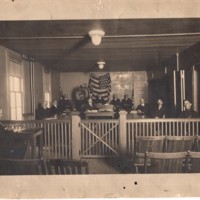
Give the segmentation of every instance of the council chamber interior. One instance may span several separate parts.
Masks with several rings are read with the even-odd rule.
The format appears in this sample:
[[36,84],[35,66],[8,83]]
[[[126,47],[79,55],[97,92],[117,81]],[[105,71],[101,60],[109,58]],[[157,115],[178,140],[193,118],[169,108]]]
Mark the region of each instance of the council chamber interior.
[[[1,86],[0,97],[1,130],[0,137],[0,175],[32,175],[39,174],[43,175],[60,174],[106,174],[139,173],[199,173],[200,169],[199,137],[200,127],[199,95],[200,85],[199,73],[200,37],[200,20],[196,18],[178,18],[174,19],[115,19],[93,20],[55,20],[23,21],[0,21],[0,82]],[[141,111],[139,105],[145,106],[146,111]],[[114,96],[118,100],[118,104],[113,103]],[[51,110],[54,101],[56,110]],[[129,103],[124,99],[125,95],[129,101]]]

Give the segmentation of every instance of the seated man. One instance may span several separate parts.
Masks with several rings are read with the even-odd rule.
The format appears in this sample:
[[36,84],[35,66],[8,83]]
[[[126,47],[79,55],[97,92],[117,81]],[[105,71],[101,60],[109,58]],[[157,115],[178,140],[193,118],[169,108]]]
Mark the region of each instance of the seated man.
[[85,111],[98,110],[97,106],[95,104],[92,99],[93,98],[89,98],[84,108]]
[[53,116],[60,114],[59,113],[58,104],[57,100],[53,100],[52,105],[50,109],[50,115]]
[[70,112],[72,111],[73,107],[69,99],[68,98],[68,94],[65,94],[63,98],[60,99],[59,103],[58,107],[59,105],[59,110],[61,113]]
[[137,107],[136,110],[139,115],[143,115],[148,116],[149,114],[149,108],[147,104],[145,104],[145,102],[143,98],[140,99],[140,103]]
[[187,100],[184,100],[184,106],[185,110],[180,113],[179,118],[197,118],[198,117],[198,113],[192,109],[192,104],[189,100],[185,99]]
[[50,110],[47,106],[47,101],[44,101],[41,106],[41,104],[40,103],[36,112],[36,119],[38,120],[42,120],[46,118],[50,117]]
[[97,99],[95,100],[95,104],[98,105],[102,105],[107,103],[102,97],[101,95],[98,95]]
[[121,104],[121,108],[128,112],[130,112],[132,110],[133,104],[132,100],[128,97],[128,94],[126,94],[124,95],[124,99],[123,99]]
[[121,107],[121,103],[120,99],[118,99],[116,94],[113,94],[113,98],[110,102],[111,105],[113,105],[113,110],[115,113],[115,118],[119,118],[119,112]]
[[110,102],[111,105],[113,105],[114,112],[115,110],[116,112],[120,110],[121,104],[121,103],[120,99],[118,99],[116,94],[113,94],[113,98]]
[[160,98],[158,98],[157,103],[157,105],[153,113],[153,117],[156,118],[165,118],[166,116],[166,106],[165,108],[164,103],[162,99]]

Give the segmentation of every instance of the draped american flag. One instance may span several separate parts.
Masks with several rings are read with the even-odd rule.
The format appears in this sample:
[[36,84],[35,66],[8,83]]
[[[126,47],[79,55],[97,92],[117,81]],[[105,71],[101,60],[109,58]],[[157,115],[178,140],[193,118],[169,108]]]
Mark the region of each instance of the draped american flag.
[[90,74],[89,84],[88,84],[90,91],[92,94],[95,100],[99,95],[101,95],[103,100],[106,101],[110,100],[109,99],[110,94],[111,90],[111,81],[110,74],[108,73],[105,74],[100,76],[97,76],[93,73]]

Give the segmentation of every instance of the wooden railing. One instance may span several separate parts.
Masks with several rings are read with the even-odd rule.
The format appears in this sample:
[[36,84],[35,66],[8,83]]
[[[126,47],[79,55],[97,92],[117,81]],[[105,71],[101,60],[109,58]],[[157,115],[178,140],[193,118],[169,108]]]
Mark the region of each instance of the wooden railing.
[[138,119],[130,120],[130,119],[126,121],[127,152],[129,154],[133,154],[134,152],[134,141],[135,137],[140,136],[169,136],[193,136],[200,135],[200,119],[174,119],[170,118],[168,119]]
[[2,123],[4,123],[8,129],[32,128],[37,127],[43,128],[44,134],[43,141],[43,153],[44,159],[61,158],[72,158],[72,150],[71,139],[72,135],[71,128],[71,121],[69,120],[45,120],[39,121],[32,120],[28,121],[2,121]]
[[93,157],[112,156],[116,155],[119,156],[118,149],[119,151],[119,121],[117,120],[82,120],[80,124],[81,126],[81,142],[80,155],[83,157]]
[[81,120],[78,112],[73,114],[71,120],[47,120],[37,121],[33,120],[29,121],[3,121],[6,126],[11,127],[17,126],[22,128],[41,127],[44,129],[44,139],[43,154],[45,159],[58,158],[80,159],[82,157],[101,157],[120,156],[121,154],[130,155],[134,154],[134,145],[135,137],[140,136],[144,137],[149,136],[195,136],[200,135],[200,119],[126,119],[126,111],[121,111],[119,120],[105,120],[101,119],[95,120]]

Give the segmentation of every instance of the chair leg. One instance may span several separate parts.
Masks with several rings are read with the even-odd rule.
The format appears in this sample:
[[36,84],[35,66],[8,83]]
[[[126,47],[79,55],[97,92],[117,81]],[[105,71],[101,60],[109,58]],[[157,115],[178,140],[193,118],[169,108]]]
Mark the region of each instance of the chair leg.
[[135,166],[136,175],[137,174],[139,174],[138,170],[138,166]]

